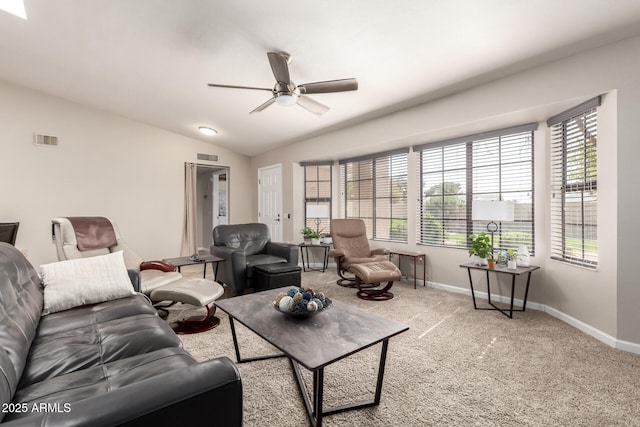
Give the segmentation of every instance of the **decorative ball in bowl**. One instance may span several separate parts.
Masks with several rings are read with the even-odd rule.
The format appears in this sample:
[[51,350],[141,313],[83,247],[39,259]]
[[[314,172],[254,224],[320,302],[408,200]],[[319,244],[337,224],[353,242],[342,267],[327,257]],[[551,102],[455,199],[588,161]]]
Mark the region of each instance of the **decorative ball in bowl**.
[[283,313],[296,317],[308,317],[320,313],[331,305],[331,300],[321,292],[314,292],[311,288],[307,289],[299,287],[292,287],[286,292],[280,292],[276,297],[273,303],[275,309]]

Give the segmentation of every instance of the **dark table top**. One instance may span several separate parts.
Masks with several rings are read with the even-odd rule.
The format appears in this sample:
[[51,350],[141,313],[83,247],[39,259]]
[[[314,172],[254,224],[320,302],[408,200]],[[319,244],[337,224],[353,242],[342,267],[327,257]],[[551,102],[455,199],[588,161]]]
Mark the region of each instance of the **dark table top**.
[[407,325],[375,315],[335,300],[328,308],[317,314],[306,318],[298,318],[280,312],[274,308],[272,303],[279,292],[285,292],[291,287],[285,287],[216,301],[216,306],[306,368],[312,370],[325,366],[409,329]]
[[526,267],[518,266],[515,270],[504,267],[497,266],[493,269],[489,269],[488,266],[477,265],[473,263],[461,264],[460,267],[465,268],[472,269],[493,271],[502,273],[506,273],[514,275],[518,275],[531,272],[536,270],[540,268],[539,266],[532,266]]
[[163,259],[163,261],[171,264],[177,267],[182,266],[201,264],[205,262],[217,262],[224,261],[224,259],[216,256],[210,255],[200,255],[200,258],[205,261],[195,261],[191,260],[189,256],[172,258]]

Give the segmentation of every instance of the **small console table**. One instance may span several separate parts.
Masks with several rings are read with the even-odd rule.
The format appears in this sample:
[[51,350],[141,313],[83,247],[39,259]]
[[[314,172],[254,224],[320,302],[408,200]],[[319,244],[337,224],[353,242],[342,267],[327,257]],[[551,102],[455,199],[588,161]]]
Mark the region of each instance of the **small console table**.
[[[332,244],[325,244],[323,243],[316,245],[304,243],[299,244],[302,259],[303,271],[318,271],[325,272],[328,266],[328,258],[329,250]],[[322,268],[314,268],[310,267],[309,248],[322,248],[324,252],[323,253],[323,263]],[[305,254],[306,256],[306,266],[305,263]]]
[[[467,268],[474,307],[474,309],[485,310],[496,310],[508,317],[512,319],[514,311],[525,311],[530,283],[531,273],[541,267],[535,266],[523,267],[519,266],[515,270],[497,266],[491,270],[487,266],[477,265],[474,262],[460,265],[461,268]],[[507,310],[497,307],[491,300],[491,296],[489,272],[494,272],[498,274],[506,274],[511,275],[511,287],[510,308]],[[471,270],[480,270],[486,272],[487,285],[488,303],[491,307],[478,307],[476,303],[471,272]],[[516,276],[526,275],[526,285],[524,298],[522,307],[519,309],[514,309],[514,297]]]
[[423,285],[426,286],[427,279],[426,268],[426,254],[418,252],[402,251],[393,250],[389,252],[390,256],[394,255],[398,255],[398,269],[402,270],[401,269],[401,260],[402,256],[409,257],[413,258],[413,269],[414,285],[414,289],[416,289],[417,280],[417,276],[416,265],[418,259],[423,259]]
[[[218,266],[219,262],[224,261],[224,259],[216,256],[210,255],[200,255],[200,261],[196,261],[189,256],[172,258],[163,259],[163,261],[173,265],[177,268],[178,272],[181,272],[181,267],[186,266],[199,264],[203,264],[204,267],[203,272],[203,278],[207,278],[206,277],[207,264],[211,264],[214,275],[214,279],[217,278]],[[215,269],[213,268],[215,263]]]

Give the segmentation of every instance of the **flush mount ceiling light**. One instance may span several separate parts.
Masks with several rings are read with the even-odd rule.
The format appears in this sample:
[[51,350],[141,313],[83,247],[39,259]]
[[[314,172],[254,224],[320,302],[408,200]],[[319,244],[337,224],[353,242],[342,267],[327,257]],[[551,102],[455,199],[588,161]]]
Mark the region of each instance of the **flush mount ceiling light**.
[[198,128],[201,133],[208,136],[212,136],[217,134],[218,133],[216,130],[209,127],[203,126],[201,126]]

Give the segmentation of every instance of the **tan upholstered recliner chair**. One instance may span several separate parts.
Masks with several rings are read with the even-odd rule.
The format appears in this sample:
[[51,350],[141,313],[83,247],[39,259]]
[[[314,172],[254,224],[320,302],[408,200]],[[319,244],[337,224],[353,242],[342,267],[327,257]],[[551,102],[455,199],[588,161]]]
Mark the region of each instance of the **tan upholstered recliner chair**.
[[[138,291],[148,295],[152,302],[173,301],[207,308],[207,315],[203,318],[197,318],[181,320],[171,325],[177,333],[196,333],[210,329],[218,325],[220,320],[214,316],[216,309],[214,302],[224,293],[223,287],[217,283],[205,279],[183,278],[173,265],[159,261],[144,261],[123,242],[117,226],[105,217],[61,217],[52,219],[53,234],[56,245],[57,254],[60,261],[104,255],[122,250],[126,268],[138,274],[130,274],[134,288]],[[169,306],[153,305],[161,311]]]
[[334,248],[328,254],[336,259],[337,271],[340,278],[337,282],[338,285],[350,287],[355,287],[355,277],[348,277],[344,274],[349,271],[349,267],[354,264],[360,264],[384,261],[388,261],[389,250],[385,248],[370,249],[369,242],[366,232],[366,227],[364,221],[360,219],[335,219],[331,221],[331,235]]

